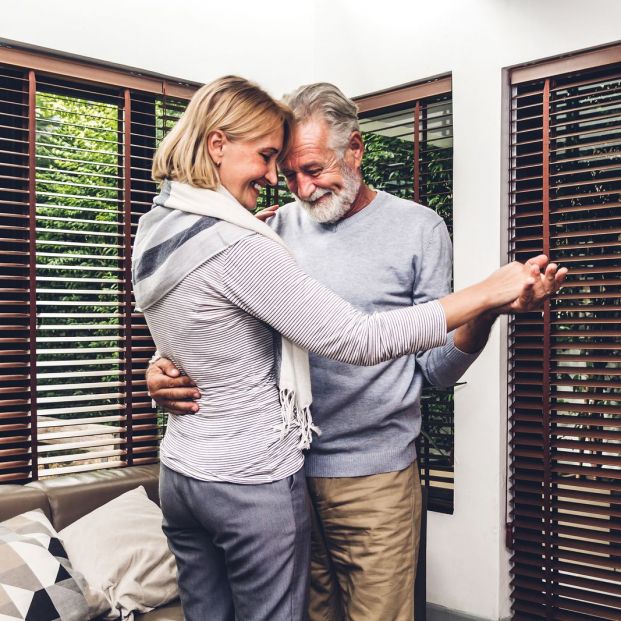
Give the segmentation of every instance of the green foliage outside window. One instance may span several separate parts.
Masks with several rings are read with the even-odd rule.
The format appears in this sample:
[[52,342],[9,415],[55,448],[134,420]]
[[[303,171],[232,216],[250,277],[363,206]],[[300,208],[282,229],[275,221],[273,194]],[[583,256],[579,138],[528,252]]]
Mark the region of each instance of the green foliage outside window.
[[[74,358],[92,361],[119,360],[119,351],[99,351],[114,349],[120,318],[111,315],[118,311],[120,243],[118,131],[118,107],[60,95],[40,93],[37,97],[37,172],[36,181],[37,203],[37,263],[39,326],[44,354],[39,355],[39,363]],[[48,383],[72,383],[72,377],[39,381],[42,388]],[[97,363],[74,369],[75,373],[101,367]],[[53,353],[55,349],[65,352],[69,348],[72,353]],[[68,338],[85,339],[69,343]],[[78,388],[72,396],[84,393]],[[48,326],[57,326],[51,331],[47,331]],[[101,404],[111,404],[106,398]]]

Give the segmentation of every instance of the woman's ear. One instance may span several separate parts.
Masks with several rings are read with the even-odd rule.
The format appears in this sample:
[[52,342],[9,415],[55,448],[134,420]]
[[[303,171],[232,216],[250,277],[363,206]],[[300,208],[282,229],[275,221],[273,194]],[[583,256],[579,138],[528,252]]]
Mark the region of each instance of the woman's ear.
[[224,146],[227,140],[225,134],[220,130],[214,130],[207,135],[207,145],[209,154],[213,162],[218,166],[219,166],[222,160]]

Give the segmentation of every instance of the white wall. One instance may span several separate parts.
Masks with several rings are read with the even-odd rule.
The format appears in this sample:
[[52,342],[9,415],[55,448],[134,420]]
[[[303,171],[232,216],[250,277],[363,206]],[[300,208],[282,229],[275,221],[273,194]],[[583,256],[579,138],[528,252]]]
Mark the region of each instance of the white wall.
[[[24,0],[11,5],[11,19],[4,20],[0,37],[203,82],[225,73],[236,72],[259,81],[277,95],[301,83],[317,80],[335,81],[349,95],[358,95],[452,71],[454,88],[455,286],[464,287],[502,263],[505,156],[503,145],[503,67],[621,40],[621,4],[615,0],[388,0],[373,2],[357,0],[321,0],[302,2],[287,0],[176,0],[180,13],[167,12],[171,3],[160,0],[40,1]],[[503,340],[497,327],[486,350],[466,376],[467,385],[456,391],[456,486],[454,515],[429,514],[428,601],[494,621],[509,614],[508,557],[504,547],[505,408],[503,394]]]
[[276,96],[294,89],[301,81],[311,82],[314,76],[313,40],[314,26],[313,3],[282,0],[68,0],[21,0],[10,3],[10,19],[4,19],[0,31],[0,39],[16,41],[200,82],[207,82],[224,74],[238,74],[257,81]]
[[[501,218],[506,194],[503,137],[503,67],[621,40],[621,3],[611,0],[449,0],[360,2],[355,0],[319,0],[316,6],[319,37],[315,54],[317,78],[338,83],[349,95],[357,95],[448,72],[453,74],[454,128],[454,154],[455,280],[457,288],[467,285],[499,265],[503,253]],[[428,529],[428,601],[494,621],[509,615],[508,558],[504,545],[505,411],[503,361],[503,342],[497,327],[488,347],[466,376],[467,385],[456,391],[455,515],[430,514]],[[321,14],[330,14],[330,20],[320,20]]]

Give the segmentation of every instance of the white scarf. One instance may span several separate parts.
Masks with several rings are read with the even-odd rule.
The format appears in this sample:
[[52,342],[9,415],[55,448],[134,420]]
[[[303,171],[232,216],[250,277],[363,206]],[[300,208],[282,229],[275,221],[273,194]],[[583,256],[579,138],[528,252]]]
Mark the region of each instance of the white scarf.
[[[264,223],[257,219],[223,188],[219,191],[198,188],[174,181],[165,181],[160,194],[155,198],[153,210],[141,218],[136,236],[132,261],[132,272],[136,302],[143,310],[162,297],[199,265],[251,231],[265,236],[288,250],[283,240]],[[293,426],[300,436],[299,446],[303,449],[308,449],[312,440],[312,432],[321,433],[313,423],[310,408],[312,400],[308,353],[281,336],[282,342],[280,373],[278,381],[281,405],[282,423],[276,427],[283,437]],[[197,218],[180,217],[169,210],[206,217],[235,225],[244,230],[235,236],[217,234],[224,229],[218,224],[191,237],[190,229],[196,230]],[[180,250],[189,238],[202,243],[192,249],[192,262],[188,265],[188,254],[180,267],[179,257],[183,255]],[[197,247],[203,255],[196,256]]]

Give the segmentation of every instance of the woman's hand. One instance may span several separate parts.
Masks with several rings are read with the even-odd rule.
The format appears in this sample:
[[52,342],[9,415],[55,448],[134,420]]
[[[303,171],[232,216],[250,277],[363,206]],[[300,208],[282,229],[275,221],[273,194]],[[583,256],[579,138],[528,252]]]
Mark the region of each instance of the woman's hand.
[[497,270],[485,279],[473,287],[478,293],[482,302],[486,306],[485,310],[497,309],[511,304],[521,297],[530,298],[537,279],[532,265],[527,263],[523,264],[517,261],[513,261]]
[[560,290],[565,280],[568,273],[567,268],[558,268],[557,264],[553,263],[548,263],[548,259],[546,255],[540,255],[527,261],[525,265],[530,267],[532,277],[536,279],[534,285],[505,307],[501,312],[515,313],[530,312],[541,308],[545,301]]

